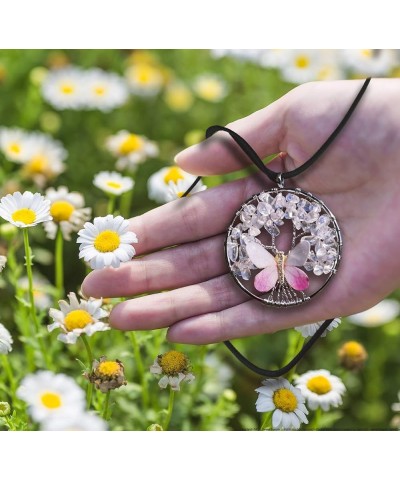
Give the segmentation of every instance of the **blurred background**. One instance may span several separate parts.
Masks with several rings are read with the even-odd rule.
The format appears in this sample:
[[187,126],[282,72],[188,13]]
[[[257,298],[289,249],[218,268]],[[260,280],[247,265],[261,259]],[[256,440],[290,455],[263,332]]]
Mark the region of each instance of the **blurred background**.
[[[102,192],[93,186],[93,176],[100,171],[116,169],[116,158],[106,147],[107,139],[123,129],[144,136],[157,146],[157,154],[135,166],[133,174],[136,182],[129,209],[131,217],[159,205],[149,197],[147,182],[152,174],[169,165],[180,150],[203,139],[205,129],[212,124],[225,124],[262,108],[301,83],[317,80],[330,80],[371,76],[400,77],[400,56],[397,50],[161,50],[157,51],[129,50],[0,50],[0,127],[16,127],[30,132],[41,131],[60,141],[67,152],[64,171],[36,179],[34,170],[23,173],[19,164],[8,161],[5,154],[1,159],[1,195],[20,189],[43,191],[49,186],[67,185],[69,189],[82,193],[96,215],[104,214],[107,202]],[[298,373],[323,368],[342,378],[347,388],[343,407],[324,415],[324,427],[331,429],[397,429],[399,422],[391,405],[396,402],[400,383],[397,376],[400,363],[398,352],[400,325],[397,319],[399,294],[395,292],[390,303],[355,319],[343,319],[341,326],[328,334],[299,366]],[[201,379],[194,388],[181,396],[181,407],[175,420],[181,429],[258,429],[259,416],[255,411],[255,390],[261,380],[240,366],[222,345],[205,347],[184,347]],[[99,69],[115,74],[121,91],[130,93],[118,95],[108,103],[76,103],[66,107],[51,89],[53,79],[94,70],[100,76]],[[288,340],[287,334],[282,332],[271,336],[262,336],[235,342],[254,362],[267,368],[277,367],[283,362]],[[35,266],[43,278],[53,281],[53,243],[46,239],[42,229],[34,229]],[[85,273],[85,266],[77,260],[77,246],[74,241],[66,243],[66,291],[77,291]],[[4,275],[1,279],[1,321],[13,332],[13,291]],[[358,349],[350,366],[338,353],[344,342],[352,340],[361,343],[365,349],[362,355]],[[239,173],[203,179],[209,188],[245,174]],[[114,343],[102,346],[123,360],[124,352],[117,343],[123,336],[117,332]],[[114,420],[116,429],[135,428],[122,415]],[[137,392],[133,386],[125,395],[130,402],[136,398]],[[63,367],[72,374],[74,367],[66,360],[60,360]],[[0,247],[6,254],[7,240],[3,231]],[[140,338],[143,344],[152,338],[144,332]],[[122,401],[122,412],[132,409]],[[45,293],[51,295],[51,286],[43,288]],[[75,352],[73,348],[67,355],[73,360]]]

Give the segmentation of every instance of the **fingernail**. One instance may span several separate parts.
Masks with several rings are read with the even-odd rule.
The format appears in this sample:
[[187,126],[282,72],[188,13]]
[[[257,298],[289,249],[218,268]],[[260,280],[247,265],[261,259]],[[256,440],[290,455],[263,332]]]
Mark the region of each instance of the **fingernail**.
[[174,158],[174,162],[178,164],[179,164],[180,159],[182,152],[182,151],[178,153]]

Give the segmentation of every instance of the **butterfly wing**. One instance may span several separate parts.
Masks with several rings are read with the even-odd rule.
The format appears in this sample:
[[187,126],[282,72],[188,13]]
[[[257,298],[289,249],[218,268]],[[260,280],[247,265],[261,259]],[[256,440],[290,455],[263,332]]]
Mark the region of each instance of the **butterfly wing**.
[[269,266],[276,266],[276,263],[274,257],[260,244],[256,242],[252,241],[246,245],[246,251],[252,263],[258,268],[265,268]]
[[310,243],[305,240],[299,242],[289,253],[287,258],[285,264],[291,266],[303,266],[307,260],[310,250]]
[[289,285],[295,290],[299,291],[303,291],[307,289],[309,285],[309,279],[306,273],[300,269],[294,266],[286,264],[284,270],[285,278]]
[[267,292],[272,289],[275,285],[278,279],[278,270],[275,261],[273,265],[268,266],[258,273],[254,279],[254,288],[260,292]]

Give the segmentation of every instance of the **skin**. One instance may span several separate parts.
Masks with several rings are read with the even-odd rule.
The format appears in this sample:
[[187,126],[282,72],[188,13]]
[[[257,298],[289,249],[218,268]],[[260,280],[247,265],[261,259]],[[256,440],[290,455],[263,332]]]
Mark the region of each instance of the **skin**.
[[[246,336],[273,332],[295,326],[352,314],[371,307],[400,285],[400,270],[398,210],[400,206],[399,180],[400,176],[400,79],[373,79],[366,93],[346,127],[321,159],[310,169],[284,184],[312,192],[324,201],[337,217],[343,236],[343,257],[337,274],[326,288],[311,301],[294,308],[281,309],[267,308],[241,291],[227,272],[223,251],[224,233],[238,207],[253,194],[275,185],[261,173],[238,180],[162,206],[131,220],[131,227],[138,237],[137,252],[141,257],[118,268],[91,272],[83,283],[84,294],[96,297],[114,297],[131,296],[149,292],[161,292],[122,302],[112,310],[110,321],[114,328],[125,330],[143,330],[169,327],[168,338],[172,342],[205,344]],[[262,110],[228,125],[246,139],[262,158],[278,152],[288,152],[276,157],[269,165],[274,171],[288,171],[302,164],[321,146],[343,117],[362,85],[361,80],[306,83]],[[205,176],[230,172],[241,169],[249,163],[226,133],[218,133],[213,138],[180,153],[176,159],[178,166],[193,174]]]

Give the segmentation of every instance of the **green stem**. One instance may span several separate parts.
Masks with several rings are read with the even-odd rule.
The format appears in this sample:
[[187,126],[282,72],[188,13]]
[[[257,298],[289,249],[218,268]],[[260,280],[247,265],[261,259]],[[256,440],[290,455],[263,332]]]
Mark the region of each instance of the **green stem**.
[[[16,298],[23,298],[25,292],[21,289],[19,279],[20,281],[20,268],[18,265],[15,254],[15,242],[13,241],[10,245],[8,250],[7,259],[8,259],[7,264],[8,277],[15,290]],[[27,315],[26,308],[21,305],[20,301],[17,300],[15,316],[17,326],[23,337],[28,338],[31,334],[31,330]],[[28,370],[32,373],[35,369],[34,348],[24,340],[23,345],[28,366]]]
[[[81,338],[86,350],[88,358],[89,364],[89,372],[92,368],[92,367],[94,359],[90,345],[88,340],[85,335],[83,335],[79,338]],[[92,404],[93,390],[93,384],[89,381],[88,380],[87,393],[87,408],[90,409]]]
[[57,232],[55,243],[55,281],[57,290],[61,299],[64,295],[64,274],[63,257],[63,253],[64,241],[62,231],[59,225]]
[[260,429],[260,431],[262,431],[266,430],[267,426],[271,426],[271,422],[273,413],[273,411],[269,412],[268,412],[263,415],[263,420]]
[[116,196],[114,195],[109,195],[109,197],[107,209],[107,214],[114,214],[115,208]]
[[314,414],[313,418],[309,426],[309,429],[312,430],[318,430],[318,429],[322,414],[322,411],[320,407],[318,407]]
[[36,313],[36,309],[34,301],[33,283],[32,262],[32,256],[30,247],[29,243],[28,228],[23,228],[23,233],[25,253],[26,267],[27,274],[28,278],[28,290],[30,306],[30,311],[31,319],[35,327],[38,339],[39,344],[43,359],[47,368],[50,369],[50,362],[48,358],[47,350],[42,336],[41,335],[41,326],[37,317]]
[[4,354],[6,355],[1,355],[2,359],[3,367],[9,380],[10,388],[10,396],[12,400],[13,403],[15,403],[15,394],[17,385],[15,377],[12,370],[11,365],[8,358],[8,355]]
[[105,397],[104,406],[102,414],[103,419],[107,421],[109,419],[108,416],[109,405],[111,390],[110,390],[106,393]]
[[168,409],[167,414],[165,422],[163,426],[163,430],[166,431],[167,431],[169,426],[172,415],[174,403],[175,393],[175,391],[170,388],[170,391]]
[[136,334],[134,331],[130,331],[130,336],[132,344],[137,368],[140,381],[142,388],[142,397],[143,407],[147,409],[149,402],[148,388],[146,375],[144,369],[143,363],[140,351],[140,347],[137,340]]

